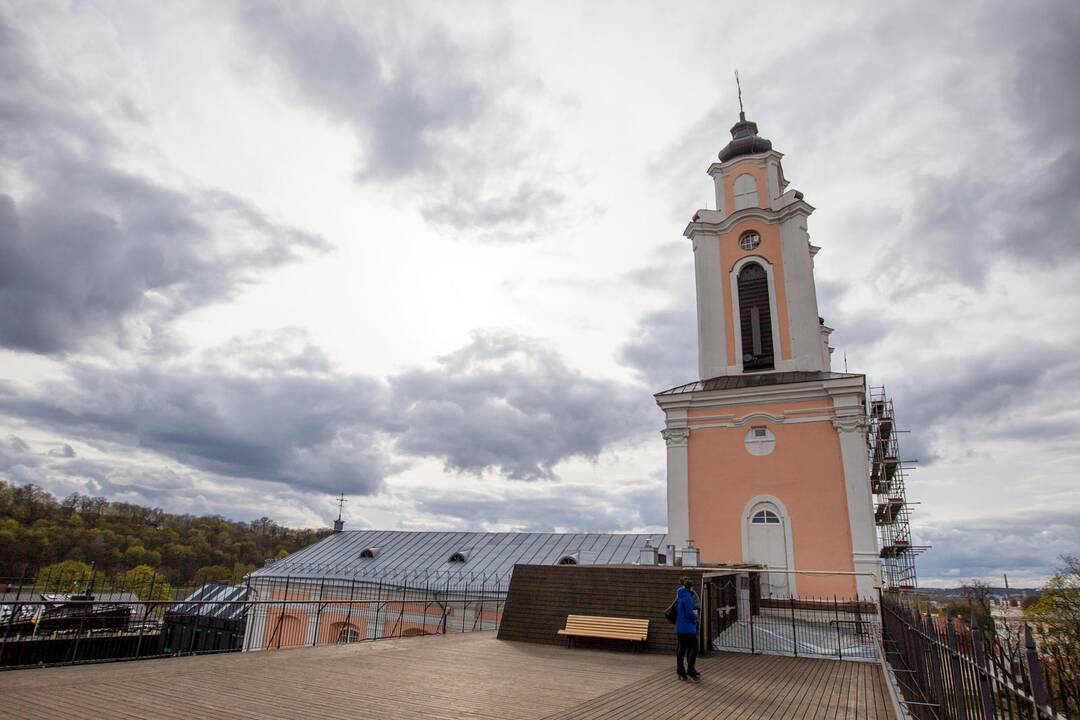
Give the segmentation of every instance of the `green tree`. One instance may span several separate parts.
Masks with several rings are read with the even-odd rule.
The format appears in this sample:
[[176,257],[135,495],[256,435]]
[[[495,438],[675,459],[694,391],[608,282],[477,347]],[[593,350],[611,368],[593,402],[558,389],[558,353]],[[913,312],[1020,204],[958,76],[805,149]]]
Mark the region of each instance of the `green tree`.
[[42,592],[72,592],[84,590],[92,575],[92,569],[90,565],[76,560],[66,560],[44,567],[36,576],[35,583]]
[[234,574],[232,569],[223,565],[202,566],[195,572],[194,581],[198,584],[218,583],[227,584],[232,584]]
[[139,565],[126,572],[122,577],[122,584],[125,589],[135,594],[142,600],[169,600],[171,596],[171,587],[164,575],[148,565]]

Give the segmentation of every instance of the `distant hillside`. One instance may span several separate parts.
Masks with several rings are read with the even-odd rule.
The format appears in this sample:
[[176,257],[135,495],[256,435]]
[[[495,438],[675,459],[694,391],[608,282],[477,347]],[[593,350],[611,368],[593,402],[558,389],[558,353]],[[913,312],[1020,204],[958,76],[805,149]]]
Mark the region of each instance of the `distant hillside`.
[[13,578],[63,560],[94,562],[98,571],[110,576],[144,564],[160,570],[173,585],[205,581],[236,581],[268,559],[282,557],[329,534],[330,530],[288,529],[265,517],[247,524],[216,516],[175,515],[153,508],[74,494],[60,501],[50,493],[32,484],[17,486],[0,480],[0,577]]

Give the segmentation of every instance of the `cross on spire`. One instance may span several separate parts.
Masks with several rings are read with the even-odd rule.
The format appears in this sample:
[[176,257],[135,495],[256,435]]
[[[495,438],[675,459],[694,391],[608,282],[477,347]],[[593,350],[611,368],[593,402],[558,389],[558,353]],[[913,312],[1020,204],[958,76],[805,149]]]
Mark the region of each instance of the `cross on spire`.
[[740,122],[745,122],[745,114],[744,110],[742,97],[741,92],[741,85],[738,71],[739,70],[735,69],[734,73],[736,81],[738,98],[740,110],[739,116],[740,118]]

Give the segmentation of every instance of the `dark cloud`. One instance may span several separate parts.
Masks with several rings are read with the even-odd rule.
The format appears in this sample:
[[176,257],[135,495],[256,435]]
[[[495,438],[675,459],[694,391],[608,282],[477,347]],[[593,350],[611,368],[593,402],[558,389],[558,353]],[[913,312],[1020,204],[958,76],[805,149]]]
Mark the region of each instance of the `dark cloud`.
[[393,399],[407,429],[397,438],[397,448],[410,455],[442,458],[450,469],[477,473],[491,469],[515,479],[553,478],[556,463],[573,456],[595,458],[606,446],[651,428],[654,420],[642,389],[616,382],[588,378],[566,366],[559,356],[540,342],[502,333],[478,333],[470,344],[441,359],[438,369],[407,372],[392,379]]
[[923,578],[947,584],[974,579],[986,580],[995,585],[1002,585],[1002,574],[1008,573],[1013,584],[1039,582],[1053,571],[1061,554],[1075,554],[1080,546],[1080,511],[1072,509],[1049,510],[991,514],[974,519],[939,522],[930,527],[917,528],[916,542],[932,545],[934,549],[918,558],[918,570]]
[[381,448],[379,435],[386,412],[387,393],[383,384],[361,377],[310,373],[305,368],[309,359],[301,355],[292,369],[280,358],[275,374],[242,374],[214,364],[161,366],[152,362],[127,371],[69,362],[67,381],[50,383],[39,392],[0,393],[0,411],[96,443],[110,443],[160,454],[208,475],[251,479],[287,485],[292,488],[361,494],[375,492],[393,465]]
[[101,116],[86,111],[85,90],[56,67],[44,68],[31,40],[0,15],[0,158],[9,174],[0,180],[0,307],[0,345],[40,353],[61,353],[80,350],[95,342],[128,344],[153,332],[156,326],[193,308],[225,299],[260,271],[294,260],[302,251],[323,248],[321,240],[305,232],[277,224],[240,198],[214,189],[177,190],[118,167],[111,154],[124,143]]
[[[550,225],[566,198],[543,174],[530,143],[541,143],[527,131],[525,119],[517,115],[507,100],[527,84],[508,71],[506,39],[494,37],[482,45],[460,43],[430,14],[397,4],[393,13],[376,4],[346,7],[336,3],[292,3],[252,2],[239,5],[235,21],[257,60],[265,64],[294,96],[346,126],[355,134],[361,151],[355,176],[359,182],[411,181],[420,184],[421,214],[428,220],[474,238],[494,240],[531,239],[537,225]],[[528,173],[516,169],[529,158]]]
[[59,447],[48,450],[48,456],[56,458],[76,458],[76,453],[70,445],[65,443]]
[[651,389],[655,392],[696,380],[698,376],[697,359],[697,332],[695,304],[691,300],[648,313],[637,323],[633,337],[624,344],[619,357],[623,363],[638,370],[643,376]]
[[440,518],[448,518],[455,526],[465,529],[511,526],[521,532],[627,532],[666,524],[666,500],[663,482],[645,485],[629,484],[610,488],[590,485],[574,484],[541,487],[538,492],[524,492],[510,488],[494,493],[440,491],[426,494],[416,502],[416,511]]
[[[555,478],[555,465],[572,457],[595,458],[604,448],[633,438],[653,425],[645,391],[636,386],[589,378],[567,367],[558,355],[538,342],[506,334],[478,334],[469,345],[441,359],[438,369],[409,371],[392,377],[388,383],[336,371],[300,331],[288,330],[266,336],[251,336],[203,353],[195,362],[148,360],[128,369],[69,361],[66,378],[32,389],[9,383],[0,385],[0,413],[105,449],[135,448],[181,464],[186,472],[154,470],[164,480],[160,488],[142,479],[141,465],[120,457],[114,462],[76,458],[68,444],[45,455],[64,462],[63,474],[93,480],[97,486],[159,498],[191,483],[190,472],[211,478],[272,483],[295,490],[364,495],[378,491],[385,477],[405,467],[392,453],[442,459],[450,469],[477,474],[492,470],[514,479]],[[25,458],[28,449],[10,442],[10,453]]]

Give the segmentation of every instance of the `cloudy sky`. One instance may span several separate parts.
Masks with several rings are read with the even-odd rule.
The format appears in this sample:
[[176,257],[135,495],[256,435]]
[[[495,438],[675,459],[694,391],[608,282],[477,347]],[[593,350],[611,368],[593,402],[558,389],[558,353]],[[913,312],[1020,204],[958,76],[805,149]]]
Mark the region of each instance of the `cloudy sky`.
[[0,478],[184,511],[318,527],[334,517],[333,494],[346,492],[348,527],[629,531],[661,529],[665,521],[662,417],[650,394],[696,378],[692,254],[681,230],[712,195],[707,169],[738,113],[731,70],[741,71],[748,114],[785,155],[785,174],[817,209],[810,221],[822,312],[834,333],[834,369],[862,372],[894,394],[908,456],[920,460],[908,496],[919,503],[915,541],[934,545],[919,567],[929,585],[1009,574],[1014,583],[1039,583],[1064,552],[1080,553],[1080,203],[1074,194],[1080,184],[1080,3],[1022,3],[484,3],[50,3],[0,1]]

